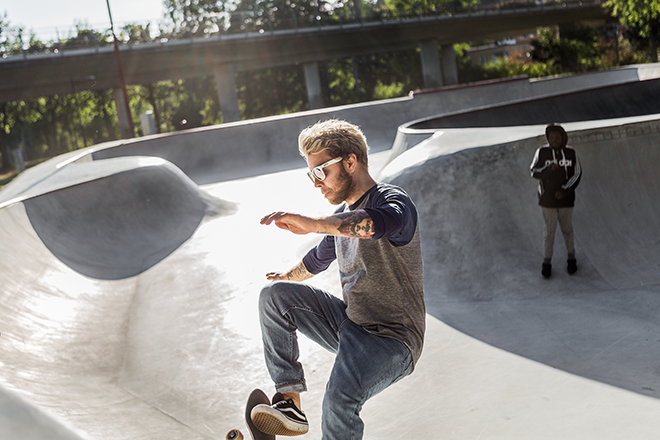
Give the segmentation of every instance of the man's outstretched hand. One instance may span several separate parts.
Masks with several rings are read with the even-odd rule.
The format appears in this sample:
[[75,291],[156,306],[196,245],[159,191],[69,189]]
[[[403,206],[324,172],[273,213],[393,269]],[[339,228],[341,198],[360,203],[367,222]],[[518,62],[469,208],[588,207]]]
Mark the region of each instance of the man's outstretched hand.
[[272,213],[262,218],[260,222],[263,225],[269,225],[274,222],[277,227],[283,229],[288,230],[296,234],[302,235],[314,232],[317,232],[317,223],[315,219],[297,214],[284,212],[281,211]]
[[310,233],[316,233],[332,235],[339,235],[356,238],[364,238],[368,239],[373,237],[375,233],[373,220],[365,210],[357,210],[338,213],[328,217],[314,218],[292,213],[282,212],[281,211],[272,213],[262,218],[260,223],[264,225],[269,225],[274,222],[277,227],[302,235]]

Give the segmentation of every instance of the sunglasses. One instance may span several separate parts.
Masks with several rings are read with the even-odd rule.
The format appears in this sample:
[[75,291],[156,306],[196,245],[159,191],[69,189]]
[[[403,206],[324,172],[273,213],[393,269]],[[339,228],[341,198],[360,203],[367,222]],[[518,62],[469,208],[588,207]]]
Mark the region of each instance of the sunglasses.
[[307,173],[311,181],[315,183],[317,181],[315,180],[322,181],[327,177],[322,169],[326,167],[341,161],[344,159],[340,157],[331,160],[325,163],[314,168]]

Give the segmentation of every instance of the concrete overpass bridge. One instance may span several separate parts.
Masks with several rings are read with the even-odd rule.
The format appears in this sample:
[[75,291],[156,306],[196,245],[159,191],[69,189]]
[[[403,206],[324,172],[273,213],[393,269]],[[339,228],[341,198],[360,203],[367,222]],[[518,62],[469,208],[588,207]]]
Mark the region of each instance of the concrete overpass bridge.
[[[499,37],[522,32],[539,27],[584,21],[604,19],[606,15],[600,4],[595,2],[580,2],[575,4],[535,5],[512,9],[486,9],[475,12],[450,15],[439,15],[406,19],[222,35],[216,37],[122,46],[120,50],[126,84],[147,84],[163,80],[215,75],[224,122],[241,120],[234,77],[237,72],[294,64],[303,64],[310,108],[323,108],[318,61],[420,47],[425,89],[457,84],[457,67],[452,45],[459,42]],[[131,137],[114,52],[111,46],[54,53],[13,56],[0,60],[0,102],[76,92],[92,89],[113,89],[122,138]]]

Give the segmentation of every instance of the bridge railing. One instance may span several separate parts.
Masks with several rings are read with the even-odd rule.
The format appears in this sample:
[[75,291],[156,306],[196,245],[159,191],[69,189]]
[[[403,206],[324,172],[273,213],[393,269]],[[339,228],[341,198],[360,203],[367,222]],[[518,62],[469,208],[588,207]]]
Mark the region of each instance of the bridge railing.
[[[296,30],[332,26],[375,24],[388,22],[441,17],[451,19],[473,14],[494,14],[520,10],[538,10],[574,7],[591,7],[602,4],[600,0],[435,0],[426,3],[426,8],[415,7],[394,9],[390,8],[381,8],[370,5],[359,15],[352,10],[344,8],[330,11],[303,11],[295,9],[284,10],[270,10],[260,14],[249,11],[233,11],[228,18],[229,27],[219,32],[201,37],[190,34],[179,36],[186,39],[201,39],[213,36],[244,34],[246,38],[254,38],[261,34],[282,30]],[[36,54],[51,53],[63,54],[66,50],[93,49],[113,45],[109,37],[109,28],[98,31],[90,30],[79,31],[77,36],[66,39],[56,39],[47,44],[25,48],[21,52],[11,51],[3,52],[0,46],[0,57],[5,58],[15,56],[29,57]],[[160,35],[153,37],[145,36],[143,43],[152,42],[165,42],[169,40]],[[135,42],[119,42],[125,45],[135,44]]]

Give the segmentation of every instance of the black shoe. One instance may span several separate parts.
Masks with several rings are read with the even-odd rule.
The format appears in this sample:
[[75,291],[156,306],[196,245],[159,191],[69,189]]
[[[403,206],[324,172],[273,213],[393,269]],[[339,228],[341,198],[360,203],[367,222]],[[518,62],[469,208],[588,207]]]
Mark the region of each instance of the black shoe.
[[543,263],[542,267],[542,271],[541,274],[543,278],[548,279],[551,277],[552,273],[552,265],[548,263]]
[[577,266],[576,259],[572,258],[567,260],[567,270],[570,275],[572,275],[576,273],[578,269]]
[[252,410],[251,415],[252,421],[257,429],[266,434],[275,435],[294,436],[306,434],[309,429],[308,422],[304,413],[294,405],[292,399],[284,400],[282,394],[278,393],[273,397],[273,402],[272,406],[262,404],[255,406]]

